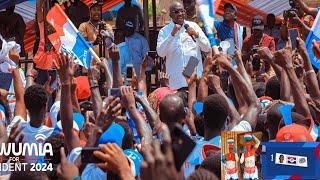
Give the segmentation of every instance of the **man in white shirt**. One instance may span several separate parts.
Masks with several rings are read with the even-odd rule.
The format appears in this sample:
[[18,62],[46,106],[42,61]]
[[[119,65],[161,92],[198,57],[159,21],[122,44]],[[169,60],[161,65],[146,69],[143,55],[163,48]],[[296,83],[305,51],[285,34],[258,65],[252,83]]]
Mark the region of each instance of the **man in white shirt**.
[[[17,121],[19,121],[19,127],[24,127],[22,132],[24,136],[23,143],[33,143],[40,144],[44,143],[47,138],[52,134],[53,128],[48,127],[43,125],[46,113],[47,105],[47,95],[45,90],[42,86],[38,85],[33,85],[26,89],[24,96],[25,107],[28,111],[28,113],[30,120],[25,119],[25,118],[18,114],[15,114],[15,116],[7,128],[8,135],[12,128]],[[26,158],[26,162],[32,162],[41,161],[41,157],[28,154],[25,158]],[[53,127],[55,126],[55,122],[53,122]]]
[[[187,64],[191,56],[197,57],[200,61],[197,68],[197,75],[200,76],[202,75],[202,64],[201,51],[205,52],[209,52],[211,50],[209,41],[202,30],[196,23],[189,21],[185,21],[185,10],[182,4],[178,2],[174,2],[170,7],[170,16],[172,20],[169,24],[162,28],[159,33],[157,43],[157,52],[160,57],[166,58],[166,73],[170,76],[169,85],[172,88],[180,89],[179,88],[187,87],[187,84],[183,75],[182,74],[183,69]],[[189,27],[187,30],[184,25],[188,25]]]

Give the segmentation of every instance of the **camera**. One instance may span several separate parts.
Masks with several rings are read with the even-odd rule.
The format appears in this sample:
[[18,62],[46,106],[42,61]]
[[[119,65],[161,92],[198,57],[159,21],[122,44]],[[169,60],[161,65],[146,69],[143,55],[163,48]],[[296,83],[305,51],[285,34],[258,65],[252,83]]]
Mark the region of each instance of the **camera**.
[[100,23],[99,21],[99,34],[104,40],[104,45],[108,50],[111,46],[112,47],[114,40],[114,35],[106,29],[105,22],[101,21]]
[[298,12],[298,10],[294,8],[291,8],[291,9],[284,11],[284,15],[289,18],[292,18],[296,16]]

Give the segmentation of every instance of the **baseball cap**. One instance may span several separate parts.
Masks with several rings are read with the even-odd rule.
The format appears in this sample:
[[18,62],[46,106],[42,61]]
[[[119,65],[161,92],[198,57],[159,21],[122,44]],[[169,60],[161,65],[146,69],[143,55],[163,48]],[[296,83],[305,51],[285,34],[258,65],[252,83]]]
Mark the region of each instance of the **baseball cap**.
[[230,3],[225,3],[224,5],[224,9],[230,8],[233,9],[237,14],[237,8],[234,4]]
[[135,25],[133,21],[128,20],[126,21],[125,22],[125,28],[135,28]]
[[293,124],[282,127],[278,132],[276,136],[276,142],[313,142],[313,140],[310,134],[307,129],[303,126],[298,124],[293,123]]
[[254,16],[254,18],[252,20],[252,29],[255,30],[253,29],[258,30],[264,30],[264,24],[263,17],[261,16]]
[[[81,113],[75,112],[73,114],[73,129],[77,131],[80,131],[84,126],[85,119],[83,115]],[[56,125],[54,129],[54,133],[60,133],[62,130],[62,125],[61,120],[59,120]]]
[[88,78],[87,76],[80,76],[75,78],[76,80],[77,87],[76,88],[76,94],[78,99],[81,100],[89,98],[91,95],[90,87],[89,83]]
[[141,162],[143,161],[143,158],[141,154],[137,151],[133,149],[127,149],[122,152],[129,158],[129,159],[131,163],[132,171],[133,169],[133,174],[134,176],[138,176],[140,173]]
[[119,147],[122,147],[122,141],[125,134],[125,129],[124,131],[123,127],[116,123],[112,123],[110,127],[101,135],[98,141],[98,145],[99,144],[116,143]]
[[91,9],[97,6],[101,7],[101,4],[99,3],[97,2],[99,1],[93,0],[93,2],[90,6],[89,9]]

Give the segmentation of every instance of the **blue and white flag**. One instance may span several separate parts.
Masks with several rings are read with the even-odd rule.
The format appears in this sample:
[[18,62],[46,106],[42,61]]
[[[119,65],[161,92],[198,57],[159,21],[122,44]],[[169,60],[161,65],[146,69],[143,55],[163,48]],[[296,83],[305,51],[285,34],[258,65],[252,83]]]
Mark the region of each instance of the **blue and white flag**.
[[320,58],[317,58],[314,53],[313,50],[313,41],[320,41],[320,12],[318,12],[317,16],[311,29],[311,30],[308,35],[306,42],[306,46],[311,62],[315,68],[320,69]]

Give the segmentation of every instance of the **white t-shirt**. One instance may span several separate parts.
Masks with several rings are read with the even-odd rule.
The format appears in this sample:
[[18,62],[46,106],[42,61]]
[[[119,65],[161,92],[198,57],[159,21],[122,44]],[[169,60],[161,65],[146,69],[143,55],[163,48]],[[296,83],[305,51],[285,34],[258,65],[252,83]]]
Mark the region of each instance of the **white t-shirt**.
[[244,120],[240,121],[237,125],[233,127],[231,131],[238,132],[251,132],[252,130],[250,123]]
[[[54,129],[43,125],[38,128],[33,127],[29,124],[31,123],[26,121],[20,116],[15,116],[8,127],[7,128],[8,136],[10,133],[12,128],[17,121],[20,120],[19,126],[17,127],[23,127],[25,128],[21,131],[24,135],[23,143],[44,143],[48,137],[52,134],[53,130]],[[28,157],[26,157],[26,162],[35,162],[38,160],[28,160]],[[34,158],[38,158],[40,157],[36,157],[30,156],[29,157]]]

